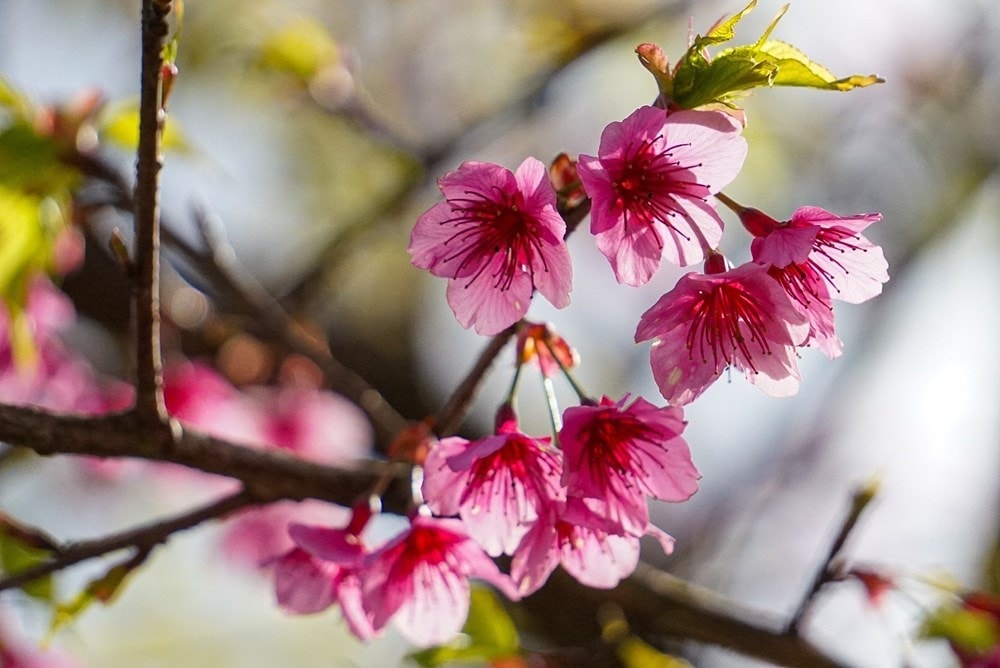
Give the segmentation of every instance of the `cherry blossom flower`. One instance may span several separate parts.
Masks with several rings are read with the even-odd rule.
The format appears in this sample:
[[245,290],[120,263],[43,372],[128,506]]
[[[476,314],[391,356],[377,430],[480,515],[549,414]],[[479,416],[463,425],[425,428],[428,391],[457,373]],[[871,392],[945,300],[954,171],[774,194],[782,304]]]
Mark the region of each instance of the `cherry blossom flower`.
[[[584,585],[596,588],[612,588],[634,571],[638,563],[640,550],[639,536],[622,533],[616,523],[592,512],[578,499],[569,498],[561,511],[536,522],[525,536],[514,555],[511,564],[511,575],[522,596],[527,596],[542,586],[556,566],[561,564],[568,573]],[[643,533],[654,536],[668,555],[673,551],[674,539],[652,525],[648,525]]]
[[511,554],[530,527],[550,507],[566,497],[560,483],[562,467],[562,453],[548,444],[549,439],[534,439],[518,431],[516,423],[512,420],[501,425],[497,434],[473,442],[457,437],[443,439],[431,449],[424,466],[423,494],[430,508],[438,515],[457,514],[464,520],[468,533],[489,555]]
[[602,133],[598,157],[580,155],[578,173],[592,201],[591,232],[596,235],[598,247],[608,259],[619,282],[637,286],[647,283],[657,270],[663,258],[681,267],[702,261],[705,248],[715,248],[722,237],[723,223],[708,196],[728,185],[742,167],[747,148],[738,123],[721,112],[691,111],[667,112],[647,105],[638,109],[623,121],[609,124]]
[[756,209],[740,207],[739,214],[744,225],[755,237],[751,246],[754,261],[771,267],[768,273],[782,285],[794,305],[809,321],[810,333],[805,345],[814,345],[831,359],[841,355],[843,344],[835,333],[832,298],[857,304],[878,295],[888,278],[887,264],[882,250],[859,233],[882,217],[875,213],[840,218],[818,207],[803,207],[795,211],[789,221],[779,222]]
[[630,402],[628,394],[616,403],[605,396],[596,407],[587,405],[568,408],[564,414],[564,424],[558,438],[565,457],[563,477],[568,496],[584,499],[591,510],[599,510],[600,514],[634,536],[643,536],[649,524],[647,497],[676,502],[688,499],[697,491],[700,475],[692,462],[689,448],[681,435],[685,425],[682,409],[673,407],[659,408],[639,397]]
[[860,234],[868,226],[882,219],[881,213],[868,213],[845,217],[839,217],[821,208],[809,206],[797,209],[789,221],[779,222],[755,209],[745,209],[739,213],[745,227],[756,237],[752,244],[753,257],[756,262],[782,268],[792,264],[805,265],[820,276],[828,286],[832,298],[852,303],[860,303],[880,294],[884,283],[888,281],[887,264],[882,249]]
[[411,234],[409,248],[413,264],[448,279],[447,299],[460,324],[486,336],[498,333],[521,318],[526,313],[535,288],[558,309],[569,305],[572,276],[570,257],[564,240],[565,224],[555,209],[556,199],[544,165],[535,158],[527,158],[514,173],[498,165],[481,162],[467,162],[437,182],[446,201],[435,205],[419,218]]
[[[360,410],[344,398],[329,392],[300,388],[252,387],[240,392],[215,370],[201,363],[184,361],[168,365],[164,373],[164,395],[168,412],[187,426],[252,447],[281,449],[301,458],[324,463],[342,464],[368,454],[373,437],[371,429]],[[342,510],[323,502],[276,502],[265,507],[245,509],[228,519],[221,545],[226,554],[236,562],[256,567],[269,562],[294,547],[287,530],[291,522],[336,522],[342,519]],[[220,485],[213,480],[206,480],[203,485]]]
[[364,641],[377,635],[369,615],[363,606],[360,573],[369,553],[360,536],[373,514],[367,507],[357,506],[346,526],[338,529],[314,525],[291,524],[288,531],[296,546],[275,561],[275,590],[278,604],[291,613],[306,614],[322,611],[338,602],[344,618],[353,634]]
[[731,365],[743,371],[749,381],[771,396],[789,396],[797,392],[800,378],[794,349],[808,337],[809,325],[765,267],[754,263],[747,263],[729,271],[706,275],[694,272],[684,275],[672,290],[665,294],[641,317],[635,336],[636,342],[655,340],[650,356],[653,375],[663,396],[673,405],[684,405],[694,400]]
[[380,548],[367,559],[362,578],[364,607],[371,617],[373,627],[377,632],[391,622],[405,637],[418,646],[440,644],[450,639],[461,630],[469,610],[469,577],[479,578],[495,586],[512,600],[517,600],[519,595],[510,578],[499,571],[496,565],[466,534],[460,520],[430,518],[419,515],[412,517],[410,528]]

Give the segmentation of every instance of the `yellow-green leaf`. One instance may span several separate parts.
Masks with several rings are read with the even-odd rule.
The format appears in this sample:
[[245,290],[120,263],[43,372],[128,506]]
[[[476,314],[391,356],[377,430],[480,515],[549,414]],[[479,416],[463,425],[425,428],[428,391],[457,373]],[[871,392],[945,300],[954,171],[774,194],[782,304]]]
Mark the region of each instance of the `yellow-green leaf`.
[[35,274],[48,270],[55,238],[63,224],[62,210],[52,198],[41,198],[10,189],[0,183],[0,302],[6,307],[12,330],[12,343],[15,361],[21,364],[29,363],[34,355],[34,347],[30,329],[24,315],[28,285]]
[[838,78],[825,67],[815,62],[794,46],[780,41],[771,40],[761,45],[760,51],[770,57],[777,66],[777,72],[772,85],[795,86],[844,91],[880,83],[885,81],[876,75],[854,75],[844,78]]
[[107,605],[119,594],[127,578],[135,569],[134,565],[129,561],[110,568],[103,576],[93,580],[81,591],[74,598],[56,605],[54,609],[49,631],[50,636],[54,635],[59,629],[75,620],[95,601]]
[[[139,110],[137,101],[131,101],[116,105],[115,109],[105,117],[100,128],[100,133],[103,140],[109,141],[131,151],[137,149],[139,138]],[[164,151],[174,151],[183,153],[192,151],[191,146],[175,119],[169,118],[165,123],[160,145]]]
[[427,649],[412,655],[413,659],[421,666],[432,667],[458,661],[487,661],[517,655],[520,651],[520,643],[516,627],[500,601],[491,590],[481,587],[474,587],[471,591],[470,611],[462,633],[446,645]]
[[987,612],[975,609],[959,607],[945,607],[934,612],[924,623],[922,633],[924,637],[933,637],[946,639],[959,649],[973,654],[985,652],[1000,645],[1000,622]]
[[271,33],[265,40],[260,49],[258,63],[261,68],[292,75],[304,81],[310,80],[322,68],[336,62],[340,55],[335,41],[323,23],[310,19],[304,18],[295,21]]
[[619,659],[625,668],[692,668],[691,664],[684,660],[660,652],[634,635],[630,635],[617,644],[616,651]]
[[[51,553],[47,550],[29,545],[3,530],[0,525],[0,572],[7,573],[18,573],[33,567],[51,557]],[[48,601],[52,600],[52,576],[44,576],[26,584],[21,588],[24,592],[34,597]]]
[[743,10],[729,18],[721,21],[703,37],[697,39],[702,47],[726,42],[732,40],[735,36],[735,26],[748,14],[756,7],[757,0],[751,0]]

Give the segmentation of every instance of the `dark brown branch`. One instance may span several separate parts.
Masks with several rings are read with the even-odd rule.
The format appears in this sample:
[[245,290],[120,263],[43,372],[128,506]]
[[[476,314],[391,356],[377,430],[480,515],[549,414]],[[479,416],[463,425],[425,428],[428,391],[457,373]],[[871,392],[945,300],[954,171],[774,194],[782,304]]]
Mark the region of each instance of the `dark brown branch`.
[[521,603],[546,636],[565,646],[581,646],[601,635],[601,629],[597,617],[579,613],[584,610],[596,611],[609,605],[619,606],[628,623],[631,631],[655,645],[668,638],[685,639],[721,647],[778,665],[806,668],[842,668],[842,664],[826,655],[803,638],[781,631],[782,622],[741,606],[735,602],[640,563],[634,575],[610,591],[591,589],[578,584],[562,571],[553,573],[544,588]]
[[171,9],[171,0],[144,0],[142,11],[142,51],[139,135],[134,206],[135,247],[134,254],[133,299],[135,315],[134,338],[136,361],[136,413],[152,424],[166,419],[162,388],[162,367],[159,326],[159,204],[158,199],[159,175],[162,165],[160,142],[165,113],[162,107],[161,93],[164,39],[168,30],[166,19]]
[[135,548],[141,559],[157,546],[167,541],[173,534],[198,525],[206,521],[222,517],[253,503],[251,496],[243,489],[238,492],[172,518],[156,522],[116,534],[93,540],[76,542],[56,547],[56,557],[20,572],[12,574],[0,580],[0,591],[20,587],[40,578],[79,563],[124,549]]
[[381,462],[365,462],[353,469],[339,468],[299,459],[276,450],[250,448],[181,428],[175,423],[175,433],[158,429],[151,430],[131,413],[94,418],[58,415],[38,409],[0,405],[0,441],[21,445],[43,455],[66,454],[111,458],[125,457],[174,463],[241,481],[255,502],[264,503],[283,499],[298,500],[312,498],[348,506],[367,496],[377,481],[388,472],[393,475],[383,498],[383,506],[388,512],[405,513],[411,501],[409,467]]
[[853,494],[850,508],[842,523],[840,528],[816,574],[809,589],[789,622],[786,630],[790,633],[800,632],[816,597],[823,587],[829,583],[843,579],[838,558],[862,515],[873,500],[877,492],[877,483],[870,483],[856,489]]
[[[286,499],[298,500],[312,498],[348,506],[371,491],[379,480],[390,480],[382,500],[385,511],[403,513],[411,506],[410,467],[376,462],[362,463],[350,470],[300,460],[272,450],[251,449],[186,430],[173,436],[156,429],[152,433],[131,414],[92,418],[60,416],[39,410],[0,405],[0,441],[23,445],[43,455],[70,454],[103,457],[131,457],[179,464],[240,480],[247,491],[244,505]],[[588,632],[579,615],[556,614],[564,609],[593,610],[610,601],[620,606],[636,631],[647,637],[674,636],[715,644],[784,665],[826,667],[838,666],[797,635],[778,632],[760,622],[760,614],[742,610],[736,603],[689,586],[673,578],[640,568],[635,575],[611,592],[588,589],[563,575],[556,575],[544,589],[525,603],[537,612],[549,611],[539,616],[544,625],[558,625],[558,619],[575,620],[567,627],[550,629],[557,639],[573,639],[572,633]]]

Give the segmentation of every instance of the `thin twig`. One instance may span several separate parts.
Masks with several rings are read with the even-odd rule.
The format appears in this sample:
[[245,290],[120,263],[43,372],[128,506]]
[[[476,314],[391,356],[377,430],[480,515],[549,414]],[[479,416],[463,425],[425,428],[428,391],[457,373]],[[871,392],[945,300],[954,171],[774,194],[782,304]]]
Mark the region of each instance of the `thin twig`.
[[817,595],[825,585],[843,578],[838,559],[849,538],[860,518],[877,494],[878,486],[877,482],[871,482],[854,490],[849,510],[842,523],[840,528],[816,574],[810,587],[787,625],[786,632],[796,634],[800,632]]
[[238,492],[172,518],[93,540],[76,542],[57,547],[55,558],[0,579],[0,591],[20,587],[47,575],[85,561],[127,548],[136,548],[142,558],[158,545],[164,543],[174,534],[212,519],[219,518],[254,503],[251,496],[246,490],[242,489]]
[[[301,460],[276,451],[248,448],[186,430],[174,436],[149,431],[131,415],[86,418],[53,414],[37,409],[0,405],[0,441],[14,442],[46,455],[63,453],[108,457],[131,457],[171,462],[242,481],[251,502],[313,498],[349,506],[372,489],[379,480],[390,480],[382,499],[384,511],[404,513],[411,504],[410,466],[368,462],[350,470]],[[576,632],[587,630],[576,615],[561,614],[567,609],[594,610],[610,600],[621,607],[632,625],[648,637],[664,635],[691,638],[791,666],[835,667],[839,664],[824,656],[797,635],[777,633],[760,621],[760,615],[743,609],[733,601],[696,590],[682,582],[661,574],[654,576],[641,570],[611,593],[587,588],[559,574],[541,591],[548,592],[553,605],[544,616],[548,621],[567,620]],[[545,597],[537,593],[525,602],[536,610]],[[564,636],[571,633],[564,628],[552,632]]]
[[[161,220],[160,231],[164,243],[179,254],[208,281],[221,298],[215,305],[231,313],[250,317],[258,332],[315,363],[323,372],[327,386],[354,401],[369,416],[380,443],[388,443],[409,422],[375,388],[356,372],[337,359],[326,345],[307,334],[272,295],[241,265],[222,239],[203,235],[204,246],[199,247],[175,232],[175,228],[165,218]],[[112,192],[107,204],[115,208],[129,210],[134,204],[127,181],[114,167],[97,155],[75,153],[63,157],[65,161],[81,170],[84,174],[109,186]]]
[[142,10],[142,52],[139,133],[134,206],[135,248],[134,253],[133,300],[135,312],[136,398],[135,413],[151,424],[163,423],[167,417],[163,399],[162,382],[162,365],[159,328],[159,175],[162,165],[160,141],[165,114],[162,108],[161,93],[164,39],[168,30],[166,18],[171,8],[171,0],[144,0]]
[[449,398],[435,420],[435,432],[440,436],[447,436],[455,433],[461,425],[484,378],[486,373],[504,347],[517,330],[519,323],[515,323],[491,338],[471,369]]

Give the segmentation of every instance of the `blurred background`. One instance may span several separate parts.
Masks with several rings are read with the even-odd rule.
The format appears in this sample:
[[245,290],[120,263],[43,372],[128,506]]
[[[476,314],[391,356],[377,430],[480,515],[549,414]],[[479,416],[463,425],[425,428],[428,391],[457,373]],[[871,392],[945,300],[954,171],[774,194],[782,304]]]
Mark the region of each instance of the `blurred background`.
[[[993,0],[902,0],[819,2],[797,0],[771,37],[791,42],[839,75],[878,73],[887,83],[851,93],[766,89],[747,99],[749,158],[727,194],[782,219],[800,205],[819,205],[841,215],[880,210],[885,218],[866,233],[887,252],[892,277],[881,297],[860,306],[836,305],[844,356],[832,363],[811,349],[802,353],[803,387],[791,400],[769,399],[740,378],[722,379],[688,409],[688,439],[703,477],[700,493],[683,506],[655,508],[653,520],[679,540],[674,556],[647,555],[666,569],[780,619],[796,608],[859,484],[878,477],[882,490],[847,548],[852,560],[899,575],[902,589],[876,611],[859,585],[843,583],[823,594],[808,627],[809,638],[852,666],[951,666],[943,643],[907,640],[939,594],[920,579],[946,575],[968,587],[997,587],[1000,519],[1000,225],[1000,124],[1000,9]],[[559,153],[595,153],[603,126],[654,100],[656,85],[632,52],[642,42],[657,42],[674,61],[686,48],[690,16],[696,33],[742,8],[737,1],[672,2],[372,0],[361,1],[187,0],[170,117],[184,144],[166,155],[163,214],[178,235],[195,240],[199,218],[228,239],[245,268],[300,317],[328,335],[334,354],[364,375],[408,418],[436,411],[485,342],[456,323],[444,300],[445,283],[411,267],[405,248],[412,222],[438,197],[434,179],[471,158],[515,167],[529,154],[548,162]],[[268,579],[226,562],[213,548],[217,530],[207,526],[173,540],[110,607],[91,610],[57,638],[59,644],[91,666],[396,665],[408,650],[395,635],[364,648],[345,634],[334,611],[310,618],[287,617],[274,607]],[[135,98],[138,85],[138,3],[107,0],[0,0],[0,75],[41,103],[63,103],[89,88],[99,89],[113,108]],[[637,393],[657,402],[645,347],[631,342],[637,318],[682,274],[666,266],[644,289],[621,287],[583,229],[570,239],[576,276],[571,307],[559,312],[534,302],[528,318],[549,321],[581,353],[580,379],[592,394]],[[66,462],[30,462],[0,471],[0,509],[66,538],[95,535],[191,502],[182,491],[153,494],[138,478],[99,484],[80,480]],[[266,383],[277,373],[269,350],[213,310],[211,290],[192,268],[170,255],[164,287],[168,352],[209,361],[237,385]],[[69,337],[106,374],[123,374],[123,285],[94,237],[84,267],[63,284],[85,320]],[[482,434],[510,382],[513,354],[508,349],[481,394],[463,434]],[[738,26],[736,44],[754,42],[781,5],[765,0]],[[520,404],[528,430],[547,430],[543,396],[528,380]],[[677,647],[696,666],[758,665],[714,649]],[[734,263],[748,258],[748,237],[730,216],[723,248]],[[292,35],[315,60],[289,63],[281,42]],[[61,584],[70,592],[88,577],[81,567]],[[109,153],[122,170],[132,170],[130,152]],[[109,219],[102,233],[129,221]]]

